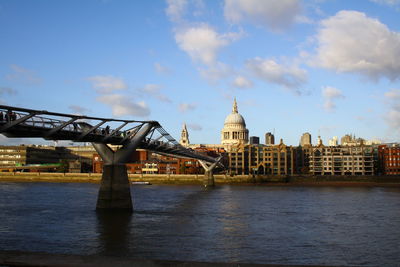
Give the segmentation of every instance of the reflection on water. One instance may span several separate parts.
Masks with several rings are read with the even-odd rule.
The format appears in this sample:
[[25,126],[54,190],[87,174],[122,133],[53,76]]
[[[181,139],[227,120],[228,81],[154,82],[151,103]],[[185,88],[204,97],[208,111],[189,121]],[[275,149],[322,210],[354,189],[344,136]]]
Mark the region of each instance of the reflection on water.
[[212,190],[205,190],[199,186],[174,186],[170,185],[136,186],[132,188],[134,214],[95,212],[98,185],[86,184],[6,183],[0,183],[0,249],[36,251],[42,251],[54,253],[91,254],[155,259],[282,264],[396,266],[400,260],[400,188],[286,187],[248,186],[219,186]]
[[132,216],[130,212],[118,211],[112,212],[96,211],[97,221],[97,230],[100,247],[98,253],[111,256],[129,256],[129,238],[131,237],[130,228]]

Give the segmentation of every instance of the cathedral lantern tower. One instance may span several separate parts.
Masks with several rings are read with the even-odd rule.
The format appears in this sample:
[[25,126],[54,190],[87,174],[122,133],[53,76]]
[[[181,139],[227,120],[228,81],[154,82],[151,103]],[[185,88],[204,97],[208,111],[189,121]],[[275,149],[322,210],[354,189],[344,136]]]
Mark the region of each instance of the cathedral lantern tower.
[[224,126],[221,132],[221,144],[225,146],[243,144],[247,144],[249,139],[249,132],[246,126],[245,120],[242,116],[238,111],[237,103],[235,97],[233,104],[232,113],[227,116],[224,123]]
[[181,134],[181,137],[179,142],[181,145],[186,147],[189,146],[190,142],[189,141],[189,136],[187,128],[185,123],[184,122]]

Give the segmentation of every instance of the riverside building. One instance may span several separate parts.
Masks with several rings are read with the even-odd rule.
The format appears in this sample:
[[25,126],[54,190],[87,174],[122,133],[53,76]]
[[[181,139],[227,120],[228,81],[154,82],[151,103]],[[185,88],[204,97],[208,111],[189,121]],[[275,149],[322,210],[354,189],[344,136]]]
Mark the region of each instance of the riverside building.
[[[234,99],[231,113],[225,118],[224,125],[221,131],[221,144],[189,144],[189,134],[185,123],[183,126],[180,139],[180,145],[214,157],[225,155],[222,161],[226,169],[214,170],[229,174],[248,175],[252,174],[267,175],[291,175],[295,174],[314,175],[372,175],[376,174],[395,175],[400,175],[400,144],[395,144],[377,145],[367,145],[368,141],[351,135],[344,136],[341,140],[342,145],[339,147],[337,138],[332,139],[328,147],[323,144],[322,139],[318,137],[317,145],[313,146],[311,142],[311,133],[304,133],[300,139],[300,145],[296,147],[285,145],[281,138],[280,144],[275,145],[274,135],[270,133],[265,134],[265,145],[261,144],[258,136],[252,136],[249,143],[249,131],[246,127],[245,119],[238,111],[237,99]],[[103,163],[92,146],[51,147],[47,146],[1,146],[0,151],[0,166],[10,167],[36,163],[78,162],[80,166],[78,171],[89,172],[87,171],[101,172]],[[138,149],[127,166],[130,173],[188,174],[199,174],[205,172],[196,160],[188,159],[180,159],[156,154]],[[371,141],[372,144],[378,141]]]
[[385,145],[380,145],[378,146],[379,154],[379,169],[383,174],[388,175],[400,175],[400,144],[387,144]]
[[241,145],[234,147],[227,153],[229,162],[228,167],[228,172],[231,174],[237,174],[241,175],[246,174],[275,175],[294,175],[295,155],[295,149],[291,146],[287,146],[282,142],[278,145],[269,146],[263,145]]
[[21,170],[23,166],[33,165],[56,164],[76,162],[79,166],[77,171],[90,171],[92,168],[92,157],[95,152],[93,146],[81,146],[59,147],[43,145],[21,145],[17,146],[0,146],[0,167],[6,170],[12,167],[20,167]]
[[309,159],[309,170],[311,175],[374,175],[374,156],[373,154],[374,150],[372,146],[366,146],[362,145],[358,146],[328,146],[320,145],[311,148]]
[[59,159],[62,155],[61,151],[55,147],[51,146],[23,145],[17,146],[0,146],[0,167],[17,166],[21,166],[29,164],[41,164],[58,163]]

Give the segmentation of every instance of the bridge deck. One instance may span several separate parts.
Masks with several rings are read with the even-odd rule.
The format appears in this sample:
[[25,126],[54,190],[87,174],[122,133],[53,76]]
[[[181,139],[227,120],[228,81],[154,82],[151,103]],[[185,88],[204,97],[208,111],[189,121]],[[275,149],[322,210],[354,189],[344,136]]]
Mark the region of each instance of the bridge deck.
[[150,124],[152,128],[148,135],[143,139],[139,146],[141,148],[153,151],[157,153],[171,155],[177,157],[183,157],[203,160],[207,162],[215,162],[216,159],[196,152],[182,146],[171,136],[161,126],[157,121],[147,121],[127,120],[93,117],[36,110],[15,107],[0,105],[0,133],[10,138],[43,138],[47,140],[71,140],[75,142],[84,142],[99,143],[117,145],[123,145],[127,143],[141,130],[144,125]]

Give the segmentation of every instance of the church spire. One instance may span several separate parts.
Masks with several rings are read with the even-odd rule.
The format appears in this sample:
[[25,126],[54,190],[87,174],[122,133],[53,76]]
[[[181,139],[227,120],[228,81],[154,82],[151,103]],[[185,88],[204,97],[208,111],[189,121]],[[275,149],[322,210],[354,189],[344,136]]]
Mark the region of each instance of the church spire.
[[238,109],[236,99],[236,98],[235,96],[233,106],[232,113],[238,113]]
[[186,123],[184,123],[182,129],[181,135],[180,144],[184,146],[188,146],[190,144],[189,140],[189,136],[188,131],[186,125]]

